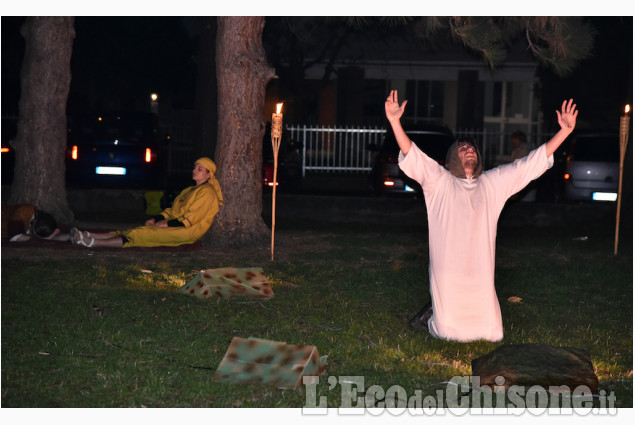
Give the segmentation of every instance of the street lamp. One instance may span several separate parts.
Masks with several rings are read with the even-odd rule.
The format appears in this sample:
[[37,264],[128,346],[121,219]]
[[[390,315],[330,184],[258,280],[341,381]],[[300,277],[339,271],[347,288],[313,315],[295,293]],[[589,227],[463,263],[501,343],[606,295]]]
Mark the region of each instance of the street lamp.
[[159,97],[157,93],[151,93],[150,96],[150,106],[151,112],[157,115],[158,115],[158,108],[159,106],[158,101]]

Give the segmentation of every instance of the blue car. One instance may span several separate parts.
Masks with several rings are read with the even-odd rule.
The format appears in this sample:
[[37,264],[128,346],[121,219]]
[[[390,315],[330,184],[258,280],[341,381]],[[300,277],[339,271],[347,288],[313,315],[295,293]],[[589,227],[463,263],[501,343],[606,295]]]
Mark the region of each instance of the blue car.
[[160,177],[162,172],[159,160],[159,148],[160,150],[158,123],[156,116],[150,113],[96,113],[72,118],[69,125],[68,144],[66,159],[67,175],[67,186],[72,187],[133,188],[151,189],[160,186]]

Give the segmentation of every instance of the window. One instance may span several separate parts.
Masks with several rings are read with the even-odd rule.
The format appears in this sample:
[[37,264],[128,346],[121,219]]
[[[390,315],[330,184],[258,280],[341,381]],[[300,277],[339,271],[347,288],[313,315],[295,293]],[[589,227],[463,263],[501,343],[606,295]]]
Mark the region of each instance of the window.
[[443,115],[443,81],[425,81],[409,80],[406,86],[406,95],[405,99],[408,99],[408,107],[406,110],[406,117],[410,122],[417,123],[426,123],[442,121]]
[[380,125],[384,123],[385,115],[384,103],[377,100],[385,98],[386,84],[386,80],[366,79],[364,82],[363,102],[365,123],[367,125]]

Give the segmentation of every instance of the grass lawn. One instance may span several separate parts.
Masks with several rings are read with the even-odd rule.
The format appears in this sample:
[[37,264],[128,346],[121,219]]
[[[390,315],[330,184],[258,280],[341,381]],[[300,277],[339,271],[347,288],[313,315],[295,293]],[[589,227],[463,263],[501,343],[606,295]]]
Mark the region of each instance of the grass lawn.
[[[438,340],[407,327],[407,320],[429,300],[427,288],[428,247],[426,226],[310,223],[279,220],[276,224],[276,259],[272,263],[268,245],[240,250],[212,248],[185,253],[121,250],[32,249],[2,246],[2,407],[304,407],[307,401],[306,389],[284,390],[269,385],[216,383],[211,379],[233,337],[252,337],[317,346],[320,355],[328,355],[328,365],[316,389],[318,396],[326,396],[330,408],[342,406],[341,388],[329,389],[329,377],[363,376],[365,389],[377,384],[384,389],[399,384],[410,396],[420,389],[424,397],[445,388],[450,377],[471,375],[471,360],[495,349],[502,343],[483,342],[461,343]],[[538,343],[581,348],[590,352],[601,389],[615,394],[617,407],[632,407],[633,330],[632,281],[632,228],[620,235],[620,255],[613,256],[614,224],[598,222],[553,227],[500,227],[498,237],[496,280],[507,344]],[[269,300],[239,299],[201,299],[176,292],[201,269],[227,267],[263,267],[276,295]],[[521,302],[509,302],[509,297],[519,297]]]

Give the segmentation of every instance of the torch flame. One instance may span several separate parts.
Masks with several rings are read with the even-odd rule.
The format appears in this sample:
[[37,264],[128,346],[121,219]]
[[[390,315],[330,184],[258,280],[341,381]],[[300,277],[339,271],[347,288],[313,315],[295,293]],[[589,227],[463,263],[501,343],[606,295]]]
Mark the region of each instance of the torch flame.
[[625,107],[625,114],[628,114],[630,111],[630,105],[627,104]]
[[283,104],[284,103],[277,103],[276,112],[276,114],[280,114]]

